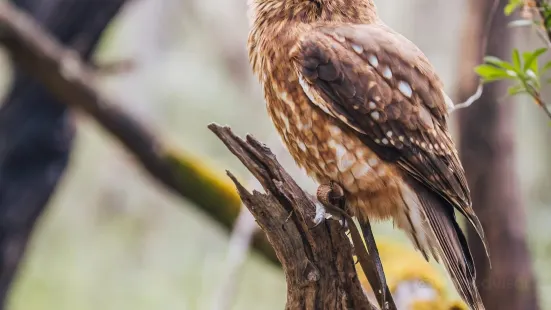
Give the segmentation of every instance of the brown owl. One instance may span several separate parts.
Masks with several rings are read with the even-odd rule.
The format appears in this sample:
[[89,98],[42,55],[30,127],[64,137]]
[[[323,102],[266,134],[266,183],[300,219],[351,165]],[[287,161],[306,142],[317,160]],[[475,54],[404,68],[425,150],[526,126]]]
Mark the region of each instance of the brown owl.
[[455,218],[455,209],[461,212],[476,229],[483,241],[483,229],[471,206],[470,194],[463,169],[447,126],[448,111],[454,105],[443,89],[443,84],[424,54],[411,42],[380,21],[373,0],[249,0],[251,24],[248,49],[253,70],[262,84],[269,114],[285,144],[297,163],[320,184],[337,183],[344,189],[349,211],[361,222],[390,219],[409,236],[414,245],[426,258],[433,257],[444,265],[463,299],[473,310],[485,309],[475,285],[475,270],[466,239]]

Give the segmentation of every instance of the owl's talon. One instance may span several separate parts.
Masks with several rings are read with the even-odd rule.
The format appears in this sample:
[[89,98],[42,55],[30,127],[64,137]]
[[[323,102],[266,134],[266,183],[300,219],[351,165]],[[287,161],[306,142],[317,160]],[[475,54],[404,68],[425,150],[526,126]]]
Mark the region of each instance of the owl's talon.
[[325,206],[321,203],[316,203],[315,206],[316,206],[315,215],[314,220],[313,218],[314,225],[310,227],[312,229],[316,227],[320,224],[326,219],[328,215]]
[[321,218],[338,220],[342,227],[345,229],[348,227],[346,216],[344,216],[345,212],[343,208],[345,204],[344,195],[344,191],[341,186],[334,182],[330,182],[329,184],[323,184],[318,187],[317,194],[317,199],[321,204],[320,208],[323,208],[323,218],[322,213],[318,212],[318,205],[316,205],[316,214],[315,221],[317,220],[321,221]]
[[338,184],[332,181],[328,184],[323,184],[318,187],[317,194],[318,199],[323,205],[328,206],[328,205],[338,207],[344,207],[344,191],[342,187]]
[[348,221],[342,214],[343,211],[331,205],[325,205],[322,202],[316,203],[315,217],[313,218],[314,225],[309,228],[315,228],[326,220],[338,220],[341,225],[342,229],[347,229],[348,225]]

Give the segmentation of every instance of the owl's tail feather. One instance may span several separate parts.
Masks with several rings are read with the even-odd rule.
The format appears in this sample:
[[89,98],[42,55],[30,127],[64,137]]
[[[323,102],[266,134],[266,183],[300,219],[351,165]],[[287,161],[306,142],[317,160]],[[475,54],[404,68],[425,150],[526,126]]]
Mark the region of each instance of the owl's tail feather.
[[484,310],[485,308],[475,282],[476,275],[474,263],[465,237],[455,218],[453,205],[441,197],[422,186],[415,186],[415,200],[408,200],[408,218],[418,218],[420,221],[408,221],[411,225],[410,237],[418,242],[414,242],[420,251],[427,257],[430,252],[434,258],[444,265],[458,292],[462,298],[472,310]]
[[[387,309],[392,310],[397,309],[387,284],[386,278],[376,243],[374,238],[369,220],[358,220],[361,231],[365,242],[366,248],[369,258],[363,261],[359,254],[358,246],[363,246],[362,240],[353,240],[357,255],[360,263],[377,299],[378,302],[382,309]],[[367,264],[363,262],[367,260]]]

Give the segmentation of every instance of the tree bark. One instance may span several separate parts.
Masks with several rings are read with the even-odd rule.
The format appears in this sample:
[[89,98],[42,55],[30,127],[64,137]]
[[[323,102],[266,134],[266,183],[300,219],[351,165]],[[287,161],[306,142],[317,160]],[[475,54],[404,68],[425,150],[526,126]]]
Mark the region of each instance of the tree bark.
[[[0,308],[4,309],[8,292],[36,221],[44,209],[56,187],[68,163],[74,132],[72,121],[68,108],[62,103],[42,84],[16,66],[12,86],[4,102],[0,107]],[[85,60],[89,60],[102,32],[123,4],[124,0],[101,1],[93,0],[12,0],[11,2],[34,17],[44,28],[50,31],[59,40],[77,50]],[[0,33],[6,30],[0,26]]]
[[353,261],[351,244],[342,227],[337,221],[325,221],[323,218],[317,226],[320,203],[302,190],[277,161],[275,157],[267,147],[249,135],[245,141],[234,135],[229,128],[212,124],[208,127],[221,139],[228,148],[249,170],[260,182],[267,194],[262,194],[256,191],[251,194],[229,173],[236,186],[243,201],[253,215],[271,243],[282,266],[287,280],[287,298],[286,309],[333,309],[337,310],[354,309],[376,309],[368,300],[358,279]]
[[[490,249],[491,269],[487,262],[484,249],[473,230],[469,230],[469,240],[475,261],[477,273],[477,281],[486,309],[515,310],[519,309],[530,310],[539,308],[531,259],[526,239],[525,212],[522,204],[518,177],[516,169],[515,134],[515,106],[510,102],[502,102],[506,95],[506,85],[502,83],[493,83],[485,86],[484,92],[481,98],[469,108],[459,111],[460,141],[459,145],[461,155],[471,190],[474,208],[484,226]],[[486,39],[484,33],[485,24],[491,14],[494,14],[486,54],[510,60],[512,38],[511,29],[507,26],[508,18],[502,13],[507,1],[500,0],[496,10],[492,12],[493,0],[471,0],[462,40],[459,97],[464,100],[476,89],[478,81],[473,72],[473,67],[481,62],[483,55],[482,47]]]

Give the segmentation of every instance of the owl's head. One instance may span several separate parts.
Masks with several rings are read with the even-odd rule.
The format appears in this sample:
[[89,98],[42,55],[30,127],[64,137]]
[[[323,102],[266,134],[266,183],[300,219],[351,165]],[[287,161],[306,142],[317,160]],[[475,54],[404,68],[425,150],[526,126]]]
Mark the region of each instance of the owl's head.
[[373,0],[248,0],[249,10],[249,21],[251,25],[262,22],[281,21],[292,21],[309,23],[317,21],[328,21],[358,23],[371,23],[378,19],[375,5]]

